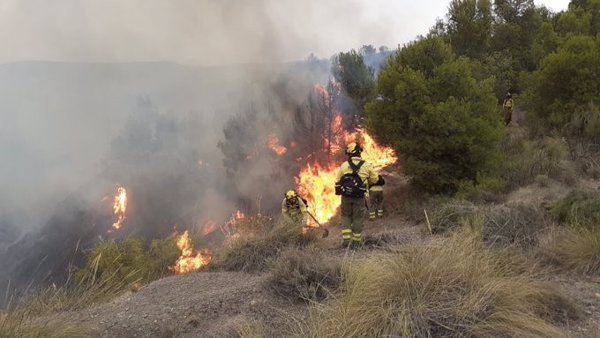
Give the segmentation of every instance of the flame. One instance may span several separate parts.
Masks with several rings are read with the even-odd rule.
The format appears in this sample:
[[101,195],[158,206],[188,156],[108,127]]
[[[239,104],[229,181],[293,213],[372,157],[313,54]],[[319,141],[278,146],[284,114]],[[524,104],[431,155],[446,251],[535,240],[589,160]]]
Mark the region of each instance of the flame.
[[359,128],[353,135],[354,139],[360,143],[363,149],[361,157],[370,164],[377,171],[396,163],[398,159],[396,153],[392,148],[384,146],[379,146],[371,136],[364,130]]
[[[339,163],[333,160],[323,166],[316,162],[303,168],[295,179],[298,191],[309,203],[309,208],[313,213],[319,223],[324,223],[328,221],[336,214],[337,210],[341,203],[341,199],[335,195],[335,184]],[[393,149],[383,146],[378,145],[370,135],[363,129],[357,129],[352,132],[344,131],[342,125],[342,118],[341,114],[337,113],[331,122],[331,128],[333,135],[330,149],[334,155],[341,155],[343,150],[348,143],[353,142],[359,142],[363,148],[362,158],[370,164],[377,171],[397,162],[397,157]],[[325,144],[327,147],[327,135],[324,135]]]
[[301,196],[307,199],[309,207],[317,220],[321,223],[326,222],[334,216],[341,202],[340,198],[335,195],[335,184],[338,167],[331,163],[327,167],[323,167],[317,163],[311,166],[310,163],[302,170],[296,178],[297,190]]
[[267,145],[270,149],[274,151],[278,156],[282,156],[283,155],[287,152],[287,148],[279,144],[279,140],[277,136],[273,133],[268,136]]
[[128,199],[127,198],[127,192],[125,188],[118,186],[116,195],[114,199],[113,208],[114,215],[118,218],[113,224],[111,230],[116,230],[120,229],[122,225],[126,218],[126,212]]
[[210,263],[212,256],[208,249],[204,249],[200,251],[195,251],[192,244],[191,238],[187,229],[178,239],[176,243],[181,253],[181,255],[174,265],[170,269],[177,274],[184,274],[197,271],[202,267]]
[[208,220],[202,227],[201,234],[204,236],[206,236],[214,232],[217,228],[217,224],[215,221],[211,220]]

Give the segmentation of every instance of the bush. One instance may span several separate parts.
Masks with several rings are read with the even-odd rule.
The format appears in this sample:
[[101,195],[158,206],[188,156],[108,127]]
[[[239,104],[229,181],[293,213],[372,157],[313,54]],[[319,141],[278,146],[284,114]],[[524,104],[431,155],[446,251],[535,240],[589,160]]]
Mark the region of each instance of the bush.
[[158,279],[170,274],[169,267],[173,266],[182,253],[177,246],[177,235],[175,234],[163,239],[153,240],[147,254],[149,261],[149,265],[144,280],[146,281],[150,281]]
[[486,176],[482,175],[477,175],[476,181],[464,181],[459,184],[457,192],[455,196],[460,199],[463,199],[475,202],[500,202],[503,198],[502,194],[504,191],[506,184],[502,178],[489,175]]
[[462,226],[467,218],[471,217],[478,212],[477,208],[473,203],[462,200],[450,200],[448,201],[434,201],[435,206],[431,210],[429,215],[432,231],[434,233],[444,233]]
[[597,63],[600,58],[600,41],[597,37],[581,36],[572,36],[567,38],[563,45],[557,51],[546,56],[540,63],[538,70],[534,72],[531,83],[533,84],[529,93],[530,101],[537,118],[535,122],[559,131],[567,131],[569,124],[575,122],[577,115],[588,108],[591,103],[598,103],[598,94],[600,90],[600,68]]
[[537,280],[531,269],[517,257],[505,251],[485,249],[478,241],[460,236],[448,238],[438,238],[427,243],[399,249],[394,253],[378,254],[367,259],[362,263],[351,267],[340,298],[324,305],[315,305],[307,330],[307,335],[313,337],[538,337],[564,337],[566,333],[552,324],[552,320],[566,320],[565,316],[576,317],[579,313],[570,301],[553,288]]
[[139,239],[129,239],[119,242],[112,240],[99,243],[87,254],[85,266],[77,271],[77,275],[80,280],[89,279],[93,281],[97,280],[101,281],[110,279],[112,280],[121,281],[126,284],[134,283],[142,280],[148,272],[149,267],[149,263],[145,255],[143,244]]
[[565,223],[573,227],[591,229],[598,229],[600,224],[600,191],[582,190],[572,190],[567,196],[550,206],[550,213],[555,220],[561,223]]
[[574,163],[569,158],[569,151],[568,144],[562,139],[555,137],[545,137],[541,139],[533,140],[528,139],[524,130],[517,128],[510,128],[505,134],[501,142],[501,147],[505,160],[499,168],[499,174],[507,184],[507,188],[512,189],[532,183],[540,175],[568,184],[573,184],[576,180],[576,172]]
[[487,242],[497,244],[509,245],[530,246],[537,243],[541,232],[549,227],[550,221],[547,217],[544,211],[537,207],[528,204],[520,203],[513,203],[515,204],[502,205],[490,207],[485,210],[485,223],[483,227],[483,239]]
[[547,262],[564,268],[586,274],[600,274],[600,230],[591,231],[586,229],[556,229],[549,233],[540,246],[540,252]]
[[323,252],[314,247],[301,248],[303,249],[293,248],[285,250],[272,264],[269,278],[267,282],[269,289],[275,292],[279,295],[291,301],[317,301],[325,299],[329,294],[339,286],[342,280],[342,269],[341,262],[331,258],[327,258]]
[[278,225],[272,229],[253,235],[242,236],[225,244],[225,245],[214,258],[211,264],[212,269],[232,271],[260,271],[264,270],[268,267],[270,262],[280,254],[283,249],[290,247],[302,247],[308,245],[316,240],[316,234],[312,231],[302,235],[301,229],[294,227],[289,227]]
[[537,207],[528,204],[518,203],[489,206],[477,206],[467,201],[451,200],[432,209],[431,215],[431,225],[434,233],[444,233],[454,229],[470,228],[478,233],[484,241],[495,244],[528,246],[537,243],[539,233],[548,227],[550,222],[545,215],[544,211]]

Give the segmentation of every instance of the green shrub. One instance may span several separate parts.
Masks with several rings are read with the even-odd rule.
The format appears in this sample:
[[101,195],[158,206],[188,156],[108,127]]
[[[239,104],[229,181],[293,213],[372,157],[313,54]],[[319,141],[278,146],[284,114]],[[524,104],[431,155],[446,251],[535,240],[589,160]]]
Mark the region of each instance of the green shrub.
[[463,199],[475,202],[500,202],[503,197],[502,195],[506,186],[505,182],[502,178],[489,175],[477,175],[476,181],[464,181],[459,184],[457,192],[455,196],[460,199]]
[[530,103],[537,117],[535,123],[544,125],[552,129],[560,131],[567,131],[569,124],[576,122],[577,115],[588,108],[591,102],[598,104],[598,93],[600,93],[600,67],[597,66],[600,59],[600,38],[587,36],[570,36],[557,51],[546,56],[540,63],[538,70],[534,72],[532,81],[533,85],[530,89]]
[[110,279],[125,282],[123,283],[128,284],[140,281],[146,276],[149,270],[149,263],[146,257],[141,240],[129,238],[121,242],[117,242],[113,240],[102,242],[96,245],[87,255],[85,266],[78,271],[77,275],[80,280],[89,279],[93,281],[97,280],[101,281]]
[[455,192],[462,181],[474,181],[478,174],[485,174],[492,171],[500,160],[497,143],[501,136],[501,119],[497,113],[496,100],[490,81],[478,81],[473,74],[473,63],[467,58],[455,56],[450,47],[439,38],[431,37],[408,44],[389,60],[379,74],[377,91],[380,96],[366,105],[367,126],[381,142],[392,146],[396,151],[404,156],[403,164],[405,173],[410,176],[415,184],[431,192]]
[[540,246],[540,252],[547,262],[557,265],[564,268],[586,274],[592,274],[596,275],[600,274],[600,230],[574,229],[556,229],[552,232],[550,232]]
[[550,206],[550,213],[556,221],[575,227],[580,227],[590,229],[598,229],[600,224],[600,191],[584,190],[572,190],[567,196]]
[[147,253],[147,256],[149,260],[149,265],[148,270],[144,279],[146,281],[150,281],[158,279],[171,273],[169,269],[176,261],[180,257],[181,252],[177,246],[177,235],[174,234],[163,239],[153,240]]
[[567,143],[562,139],[555,137],[545,137],[541,139],[530,140],[523,129],[512,128],[505,133],[501,143],[501,147],[505,160],[499,168],[499,174],[507,184],[507,188],[512,189],[532,183],[538,176],[543,175],[549,178],[568,184],[573,184],[576,180],[576,172],[574,163],[569,159],[569,149]]
[[352,265],[343,286],[344,293],[337,299],[322,305],[315,305],[304,336],[317,337],[515,337],[563,337],[567,334],[552,322],[576,318],[578,312],[573,303],[552,287],[537,280],[531,269],[518,257],[504,250],[493,250],[484,248],[479,241],[469,237],[455,236],[449,238],[438,238],[426,243],[400,248],[394,253],[381,253],[368,258],[360,264]]
[[305,301],[309,300],[316,301],[323,300],[333,291],[339,286],[342,280],[342,269],[341,262],[335,259],[326,257],[324,252],[314,247],[309,247],[305,248],[290,248],[283,252],[274,262],[271,267],[270,274],[267,285],[270,290],[291,301]]

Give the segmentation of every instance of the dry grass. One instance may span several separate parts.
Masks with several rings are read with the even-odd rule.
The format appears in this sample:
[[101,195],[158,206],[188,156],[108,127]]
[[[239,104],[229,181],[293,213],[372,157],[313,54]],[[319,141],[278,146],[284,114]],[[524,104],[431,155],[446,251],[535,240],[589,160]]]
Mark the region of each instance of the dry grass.
[[90,331],[86,328],[69,324],[65,322],[56,320],[50,320],[32,319],[29,313],[21,311],[16,311],[3,314],[0,314],[0,338],[79,338],[90,337]]
[[225,333],[225,337],[230,338],[262,338],[267,336],[265,328],[263,324],[257,321],[253,320],[247,318],[242,316],[239,316],[232,319],[227,328]]
[[564,223],[577,228],[581,227],[592,230],[599,227],[600,221],[600,192],[591,190],[573,190],[568,195],[551,206],[550,214],[559,222]]
[[434,233],[445,233],[451,230],[461,229],[465,226],[472,226],[477,222],[484,241],[495,244],[508,245],[530,246],[536,244],[540,233],[549,227],[551,223],[543,210],[533,205],[522,203],[515,203],[487,206],[478,206],[466,201],[454,200],[440,204],[431,210],[431,225]]
[[314,337],[508,337],[565,337],[565,332],[551,322],[567,315],[573,317],[578,313],[570,301],[553,289],[540,282],[521,261],[505,250],[493,250],[484,248],[479,240],[469,236],[457,235],[449,238],[438,238],[427,243],[398,250],[394,253],[380,253],[351,268],[343,288],[345,292],[337,299],[325,305],[315,305],[308,327],[298,335]]
[[272,260],[276,258],[283,250],[289,247],[303,247],[315,241],[318,234],[309,231],[306,235],[302,234],[300,229],[292,227],[277,226],[258,234],[243,236],[226,244],[218,253],[211,264],[211,269],[233,271],[263,271],[268,267]]
[[36,316],[45,315],[67,311],[74,311],[86,308],[92,305],[108,301],[132,286],[116,275],[106,275],[100,280],[94,279],[88,276],[80,280],[73,278],[69,278],[66,284],[60,287],[52,286],[36,290],[23,296],[14,304],[14,308],[20,311],[25,311],[30,314]]
[[545,261],[563,268],[586,274],[600,274],[600,230],[574,229],[552,229],[540,244],[540,252]]
[[270,274],[267,284],[268,289],[291,301],[317,301],[325,299],[330,295],[332,291],[338,288],[342,281],[342,265],[340,260],[326,256],[323,251],[314,247],[302,248],[304,249],[291,248],[283,252],[272,265]]

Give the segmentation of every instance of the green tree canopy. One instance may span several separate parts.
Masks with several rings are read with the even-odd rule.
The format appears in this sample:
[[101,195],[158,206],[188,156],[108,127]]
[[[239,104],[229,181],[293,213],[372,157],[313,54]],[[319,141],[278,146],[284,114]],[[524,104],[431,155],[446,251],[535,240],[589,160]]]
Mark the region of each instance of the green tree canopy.
[[[332,73],[334,77],[342,86],[349,97],[356,100],[360,108],[372,95],[375,88],[374,71],[366,66],[364,62],[363,55],[354,50],[352,50],[346,53],[342,52],[333,57],[332,69]],[[373,53],[377,50],[370,45],[363,47],[363,50]]]
[[600,90],[600,41],[598,37],[582,36],[572,36],[566,41],[563,46],[543,59],[538,70],[533,75],[530,95],[532,105],[540,121],[545,122],[549,127],[561,130],[571,122],[574,116],[580,112],[589,108],[591,104],[598,103]]
[[500,138],[501,124],[496,108],[496,100],[491,87],[491,81],[477,81],[473,75],[472,64],[469,59],[455,56],[450,47],[438,37],[431,37],[410,44],[401,49],[397,55],[390,60],[380,73],[377,90],[380,97],[369,102],[366,107],[368,126],[379,140],[394,147],[402,156],[405,170],[415,183],[430,191],[437,192],[453,192],[463,180],[474,181],[478,174],[489,171],[497,158],[497,142]]

